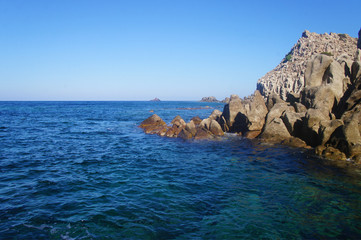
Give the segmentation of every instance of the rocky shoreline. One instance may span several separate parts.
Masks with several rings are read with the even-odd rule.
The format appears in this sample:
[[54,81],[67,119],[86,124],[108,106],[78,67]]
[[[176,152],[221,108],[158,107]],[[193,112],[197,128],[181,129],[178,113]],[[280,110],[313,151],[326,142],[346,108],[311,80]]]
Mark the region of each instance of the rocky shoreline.
[[[169,137],[178,137],[184,139],[216,139],[221,137],[226,133],[236,133],[247,138],[256,139],[275,144],[284,144],[289,146],[314,149],[315,154],[328,159],[348,161],[361,165],[361,49],[357,48],[359,44],[355,44],[355,55],[353,59],[344,54],[336,58],[324,53],[314,54],[307,62],[302,81],[303,87],[299,92],[288,91],[284,96],[277,92],[270,92],[262,95],[260,91],[256,90],[253,95],[243,100],[236,95],[231,96],[229,102],[224,107],[223,112],[216,110],[207,118],[202,120],[196,117],[187,123],[179,116],[175,117],[169,126],[158,116],[154,114],[139,125],[146,133]],[[360,29],[359,38],[361,33]]]

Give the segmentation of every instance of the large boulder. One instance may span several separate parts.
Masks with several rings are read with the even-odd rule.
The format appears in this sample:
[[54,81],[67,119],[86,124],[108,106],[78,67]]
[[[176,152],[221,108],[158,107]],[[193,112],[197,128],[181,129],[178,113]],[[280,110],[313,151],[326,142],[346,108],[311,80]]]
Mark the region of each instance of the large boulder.
[[335,96],[333,91],[331,87],[326,85],[321,85],[323,86],[311,87],[305,87],[301,92],[301,103],[308,108],[313,108],[322,110],[325,113],[331,113],[335,103]]
[[247,118],[248,118],[247,131],[258,131],[262,130],[263,127],[265,122],[265,118],[268,112],[268,110],[265,104],[264,100],[262,96],[258,90],[256,90],[254,94],[254,96],[249,105],[249,110],[246,114]]
[[142,122],[139,126],[139,127],[144,129],[145,133],[150,134],[155,134],[164,135],[166,132],[168,128],[167,129],[167,125],[158,115],[154,114],[153,115]]
[[229,103],[224,106],[224,109],[220,120],[223,130],[228,132],[241,132],[245,126],[241,124],[246,118],[245,116],[246,110],[239,96],[234,94],[233,96],[232,94]]
[[290,134],[293,136],[300,136],[301,134],[303,122],[303,118],[305,117],[305,112],[303,113],[298,113],[291,111],[286,111],[282,114],[281,118],[283,121]]
[[317,109],[311,108],[307,110],[303,123],[302,131],[300,131],[300,138],[306,142],[309,145],[313,147],[320,145],[319,132],[321,121],[325,121],[330,120],[329,116],[319,109]]
[[322,79],[322,82],[326,85],[330,86],[334,94],[338,101],[342,97],[344,92],[346,89],[347,85],[347,81],[345,81],[346,87],[344,87],[344,79],[346,78],[345,73],[345,67],[342,67],[339,62],[335,61],[333,61],[326,70]]
[[200,125],[200,126],[213,134],[213,135],[218,136],[223,136],[224,134],[224,133],[219,123],[215,120],[211,118],[208,118],[203,120],[202,121]]
[[342,120],[338,119],[333,119],[335,120],[324,120],[320,121],[319,132],[319,140],[321,145],[325,145],[329,140],[331,136],[335,131],[338,128],[344,124]]
[[330,65],[333,60],[332,57],[328,56],[324,54],[318,54],[311,58],[307,63],[304,79],[305,79],[305,87],[316,87],[321,85],[324,74],[326,70]]
[[274,119],[276,118],[280,118],[284,112],[295,112],[294,108],[290,105],[288,103],[282,102],[284,103],[280,102],[282,103],[276,103],[268,113],[266,119],[266,124],[270,122]]
[[281,118],[278,117],[273,119],[265,124],[263,131],[259,137],[264,140],[268,142],[276,143],[280,143],[286,139],[290,138],[291,136],[289,132],[283,122]]
[[212,119],[210,125],[209,130],[213,135],[218,136],[223,136],[224,134],[224,133],[220,125],[217,121]]
[[250,97],[243,101],[236,95],[232,95],[229,104],[225,105],[223,113],[219,121],[223,130],[227,132],[238,132],[244,133],[248,131],[258,131],[262,130],[268,110],[265,104],[264,100],[262,96],[257,89],[254,94]]
[[214,137],[214,135],[208,130],[200,126],[198,128],[197,126],[197,131],[194,138],[196,140],[202,140],[213,139]]

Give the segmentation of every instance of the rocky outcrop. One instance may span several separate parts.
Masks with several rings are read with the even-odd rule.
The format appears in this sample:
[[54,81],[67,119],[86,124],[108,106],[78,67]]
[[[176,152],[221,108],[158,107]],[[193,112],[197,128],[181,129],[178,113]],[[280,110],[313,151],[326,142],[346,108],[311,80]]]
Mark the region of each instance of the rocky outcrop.
[[139,127],[144,129],[145,133],[150,134],[155,134],[164,135],[167,131],[168,130],[167,125],[158,115],[154,114],[153,115],[142,122]]
[[149,101],[157,102],[162,101],[160,99],[156,97],[157,98],[155,98]]
[[[323,53],[325,59],[331,59],[334,61],[342,58],[346,58],[352,61],[356,55],[356,47],[357,39],[353,38],[346,34],[327,33],[323,34],[312,33],[306,30],[301,37],[277,67],[258,80],[257,84],[257,88],[261,93],[261,94],[267,98],[271,93],[275,93],[280,96],[283,100],[286,100],[289,93],[299,94],[305,86],[305,78],[307,74],[306,70],[309,59],[319,54]],[[321,73],[324,69],[320,69]]]
[[[356,47],[356,40],[344,34],[331,34],[317,35],[306,31],[300,40],[298,47],[293,49],[292,56],[281,64],[291,64],[301,67],[293,71],[300,70],[295,83],[301,82],[296,91],[283,85],[285,92],[281,89],[269,91],[265,88],[261,89],[263,96],[260,91],[256,90],[253,95],[242,99],[237,95],[231,95],[229,102],[224,107],[223,112],[216,110],[205,120],[195,116],[188,124],[178,116],[171,122],[172,126],[167,126],[156,114],[142,122],[140,126],[147,133],[170,137],[179,137],[185,139],[213,139],[224,135],[224,131],[238,134],[251,139],[256,138],[269,143],[283,144],[294,147],[308,148],[313,147],[317,155],[336,160],[349,160],[361,164],[361,49],[356,50],[355,58],[348,52]],[[321,36],[326,39],[325,42],[332,42],[332,44],[321,47],[317,39]],[[287,77],[291,79],[296,76],[286,71]],[[341,49],[334,47],[334,43],[340,43]],[[308,54],[321,51],[327,51],[310,56]],[[313,51],[304,50],[305,47],[309,47]],[[354,47],[349,46],[350,41],[354,43]],[[273,86],[270,80],[267,86]],[[300,56],[306,51],[307,55]],[[346,49],[345,53],[340,50]],[[304,60],[309,57],[309,61]]]
[[264,100],[259,91],[256,90],[254,94],[248,99],[241,100],[237,95],[232,95],[229,103],[225,105],[223,112],[220,118],[220,123],[224,131],[244,134],[250,131],[261,131],[265,122],[265,118],[268,112],[267,108],[265,104]]

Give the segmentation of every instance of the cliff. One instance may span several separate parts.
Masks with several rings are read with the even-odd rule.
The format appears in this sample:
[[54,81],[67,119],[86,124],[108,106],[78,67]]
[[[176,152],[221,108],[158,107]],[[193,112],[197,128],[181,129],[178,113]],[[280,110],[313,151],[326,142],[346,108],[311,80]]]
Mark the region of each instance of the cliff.
[[275,93],[281,97],[281,99],[286,100],[288,93],[299,94],[305,86],[305,82],[304,80],[307,61],[313,56],[317,54],[323,53],[330,56],[334,60],[339,61],[343,59],[350,61],[354,60],[355,54],[357,47],[357,38],[353,38],[346,34],[327,33],[323,34],[312,33],[306,30],[301,37],[277,67],[258,80],[257,85],[257,90],[259,90],[263,96],[268,97],[271,93]]

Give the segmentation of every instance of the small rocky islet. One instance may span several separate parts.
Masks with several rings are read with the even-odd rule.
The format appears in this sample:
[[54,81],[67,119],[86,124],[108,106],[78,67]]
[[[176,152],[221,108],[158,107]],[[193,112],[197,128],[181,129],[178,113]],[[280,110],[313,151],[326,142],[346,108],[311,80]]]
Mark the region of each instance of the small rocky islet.
[[358,40],[345,34],[318,34],[305,31],[296,44],[277,67],[258,80],[257,89],[253,95],[242,99],[237,95],[231,95],[228,102],[224,107],[223,112],[216,110],[205,120],[195,116],[188,124],[179,116],[175,117],[169,127],[156,113],[144,121],[139,125],[148,134],[157,134],[161,136],[200,140],[221,138],[225,133],[236,133],[244,137],[274,144],[283,144],[294,147],[314,149],[315,154],[328,159],[347,161],[360,165],[361,159],[361,29]]

